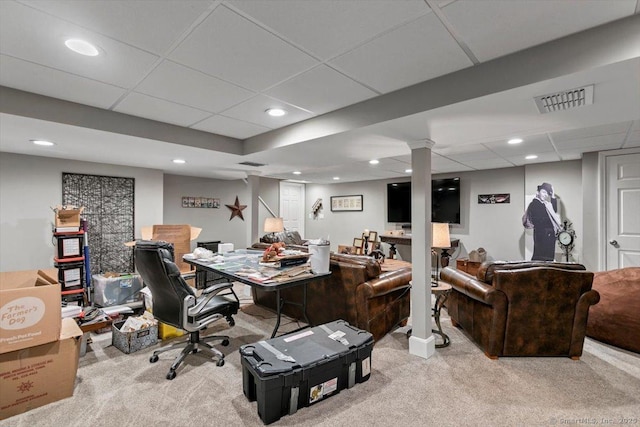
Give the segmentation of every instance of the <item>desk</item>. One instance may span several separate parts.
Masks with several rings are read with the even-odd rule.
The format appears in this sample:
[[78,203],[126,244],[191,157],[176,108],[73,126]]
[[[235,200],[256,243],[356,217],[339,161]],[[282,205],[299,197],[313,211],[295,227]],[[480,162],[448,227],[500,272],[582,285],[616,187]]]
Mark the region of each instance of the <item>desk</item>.
[[[212,272],[224,277],[230,281],[237,281],[262,290],[276,292],[277,306],[277,319],[271,337],[275,337],[281,321],[281,310],[284,303],[302,306],[303,315],[308,325],[313,325],[308,317],[306,310],[307,283],[329,275],[332,273],[317,274],[309,272],[300,274],[293,277],[288,277],[286,272],[294,270],[298,267],[292,267],[277,269],[282,275],[273,278],[272,283],[268,280],[260,281],[249,278],[247,272],[261,270],[272,274],[276,269],[265,268],[259,265],[263,252],[254,250],[238,250],[227,252],[223,255],[224,261],[220,263],[185,258],[184,261],[195,267],[196,271],[201,270]],[[300,303],[285,300],[280,297],[280,290],[297,286],[303,286],[303,297]]]

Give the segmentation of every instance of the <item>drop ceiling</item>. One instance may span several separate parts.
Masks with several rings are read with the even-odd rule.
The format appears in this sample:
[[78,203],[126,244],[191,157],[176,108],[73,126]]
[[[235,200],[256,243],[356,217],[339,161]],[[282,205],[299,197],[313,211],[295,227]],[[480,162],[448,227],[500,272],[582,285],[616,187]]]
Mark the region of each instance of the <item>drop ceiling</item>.
[[[640,147],[640,0],[547,1],[327,0],[122,1],[2,0],[0,10],[0,151],[157,169],[166,173],[234,180],[253,175],[318,183],[344,182],[402,177],[411,163],[409,142],[433,140],[433,173],[443,173],[519,166],[532,163],[579,159],[585,152]],[[535,104],[534,97],[590,85],[594,87],[593,104],[541,115]],[[67,38],[81,38],[98,46],[100,56],[82,57],[63,46]],[[264,111],[275,106],[288,111],[284,117],[269,117]],[[34,138],[55,141],[54,147],[38,147],[28,142]],[[523,143],[511,146],[505,142],[512,137],[522,137]],[[266,166],[248,167],[241,162],[257,162]],[[177,157],[187,161],[181,166],[171,162]],[[379,158],[377,166],[367,162]]]

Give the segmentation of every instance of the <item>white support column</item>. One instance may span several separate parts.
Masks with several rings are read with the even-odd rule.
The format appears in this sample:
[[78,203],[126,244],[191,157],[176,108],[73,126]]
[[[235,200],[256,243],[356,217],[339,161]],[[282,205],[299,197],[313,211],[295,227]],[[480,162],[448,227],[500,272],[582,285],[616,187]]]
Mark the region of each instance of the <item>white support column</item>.
[[411,225],[412,241],[411,249],[412,263],[411,315],[412,323],[412,334],[409,340],[409,353],[427,359],[435,353],[435,339],[432,333],[431,309],[431,237],[431,152],[434,142],[430,140],[421,141],[408,143],[411,149],[412,167],[412,221]]
[[250,200],[248,208],[245,212],[249,211],[246,219],[245,217],[247,232],[247,244],[245,247],[251,247],[251,245],[259,240],[260,230],[262,229],[262,225],[258,223],[259,221],[259,195],[260,179],[259,175],[253,174],[247,174],[247,183],[249,188]]

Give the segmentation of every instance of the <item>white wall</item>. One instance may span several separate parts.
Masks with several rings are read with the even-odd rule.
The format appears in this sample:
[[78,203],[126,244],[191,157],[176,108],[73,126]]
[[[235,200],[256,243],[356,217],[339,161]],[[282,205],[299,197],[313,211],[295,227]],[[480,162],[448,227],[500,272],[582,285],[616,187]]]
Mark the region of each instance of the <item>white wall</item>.
[[[540,180],[552,182],[561,201],[565,217],[573,222],[577,233],[582,234],[582,222],[581,161],[569,161],[510,168],[433,175],[436,178],[461,177],[461,225],[451,225],[452,238],[459,238],[460,246],[453,253],[450,263],[454,264],[457,257],[466,258],[469,252],[480,247],[486,249],[489,259],[506,260],[524,260],[525,233],[521,221],[524,210],[525,188],[534,188],[533,183]],[[323,198],[323,219],[306,219],[306,238],[313,238],[330,236],[332,250],[336,250],[339,244],[349,244],[366,228],[380,232],[399,228],[399,224],[386,222],[386,183],[391,182],[408,181],[408,178],[339,184],[320,185],[306,184],[307,214],[316,198]],[[330,212],[330,196],[363,194],[363,212]],[[478,204],[478,195],[510,193],[510,203],[500,204]],[[400,258],[410,260],[410,247],[397,245]],[[579,241],[574,252],[578,260],[581,249]],[[383,244],[386,254],[388,246]]]
[[145,225],[162,223],[163,219],[163,183],[162,172],[155,170],[58,159],[7,153],[0,153],[0,271],[10,271],[53,267],[54,248],[52,238],[54,214],[51,208],[62,203],[62,172],[124,177],[135,178],[135,236],[140,237],[140,228]]
[[[584,242],[583,219],[582,162],[578,160],[571,161],[537,164],[526,166],[525,173],[524,193],[528,195],[535,195],[538,186],[544,182],[552,184],[558,203],[558,212],[562,220],[566,220],[573,225],[576,234],[575,247],[570,256],[569,261],[583,263],[582,249]],[[556,243],[556,253],[555,260],[560,261],[566,261],[561,249]],[[532,240],[532,232],[527,232],[528,240]],[[591,197],[595,198],[596,191],[594,187]],[[521,206],[523,212],[525,208],[524,202]]]
[[[164,224],[188,224],[192,226],[202,228],[202,232],[196,241],[192,242],[192,250],[195,246],[197,241],[208,241],[219,240],[226,243],[233,243],[235,248],[245,248],[247,238],[250,234],[250,225],[248,219],[249,207],[243,210],[244,221],[237,216],[230,221],[231,210],[224,205],[234,205],[237,195],[241,205],[250,205],[250,195],[248,187],[242,180],[219,180],[173,175],[165,175],[164,180]],[[181,200],[183,196],[220,198],[220,209],[200,208],[182,208]]]

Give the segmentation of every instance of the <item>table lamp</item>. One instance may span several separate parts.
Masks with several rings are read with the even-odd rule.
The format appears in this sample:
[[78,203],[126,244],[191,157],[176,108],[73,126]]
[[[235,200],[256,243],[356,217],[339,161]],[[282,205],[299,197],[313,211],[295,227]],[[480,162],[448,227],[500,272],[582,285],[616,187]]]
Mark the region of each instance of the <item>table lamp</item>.
[[[437,249],[443,249],[443,251],[451,247],[450,235],[449,230],[449,223],[431,223],[432,227],[432,242],[431,247]],[[432,286],[436,287],[438,286],[439,272],[439,268],[440,260],[436,251],[437,258],[436,261],[436,272],[435,279],[432,279]]]
[[266,218],[264,222],[264,233],[270,233],[271,242],[273,243],[275,238],[275,233],[284,231],[283,218],[279,217],[275,217],[271,218]]

